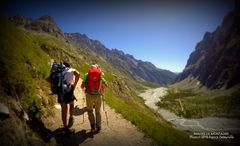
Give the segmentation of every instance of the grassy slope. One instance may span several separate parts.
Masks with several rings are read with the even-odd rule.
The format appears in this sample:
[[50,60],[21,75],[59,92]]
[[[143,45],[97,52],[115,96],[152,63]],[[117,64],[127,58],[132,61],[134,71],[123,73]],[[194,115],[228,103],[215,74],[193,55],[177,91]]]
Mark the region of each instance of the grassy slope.
[[156,114],[145,106],[142,99],[136,96],[134,89],[131,85],[135,85],[139,89],[143,89],[143,87],[120,74],[113,68],[103,60],[90,52],[87,52],[81,49],[75,49],[77,48],[62,38],[57,37],[42,33],[39,33],[25,30],[21,28],[17,28],[1,17],[0,21],[1,27],[5,29],[0,31],[1,40],[0,44],[1,46],[0,63],[3,65],[1,69],[1,84],[5,86],[4,91],[1,90],[1,100],[5,102],[4,94],[8,94],[14,96],[17,94],[20,99],[22,106],[27,110],[31,110],[31,106],[35,105],[44,112],[54,101],[54,96],[49,96],[49,87],[44,80],[48,75],[50,70],[50,59],[52,58],[58,60],[62,59],[70,61],[73,65],[76,68],[83,74],[89,66],[88,62],[92,62],[97,61],[103,68],[107,79],[109,83],[109,88],[104,95],[107,102],[111,107],[115,108],[117,112],[121,113],[125,118],[129,120],[149,136],[156,140],[160,145],[208,145],[212,144],[206,141],[188,139],[189,138],[187,133],[176,130],[166,123]]
[[0,41],[1,49],[0,53],[1,59],[0,57],[1,69],[1,79],[2,77],[1,83],[3,86],[6,93],[11,95],[18,96],[21,100],[22,106],[26,109],[28,109],[28,105],[32,105],[33,103],[40,107],[41,103],[40,98],[36,96],[37,90],[37,86],[42,84],[41,80],[48,75],[49,66],[47,61],[51,59],[36,45],[35,45],[31,38],[22,31],[16,28],[11,24],[7,23],[5,19],[1,18],[0,20],[1,28],[2,28],[0,34],[1,39]]

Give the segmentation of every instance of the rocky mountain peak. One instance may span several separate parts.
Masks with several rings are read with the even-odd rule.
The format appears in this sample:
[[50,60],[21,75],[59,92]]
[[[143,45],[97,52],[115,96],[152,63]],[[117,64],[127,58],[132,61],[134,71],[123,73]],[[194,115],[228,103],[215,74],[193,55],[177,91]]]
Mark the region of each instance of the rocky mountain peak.
[[60,29],[55,22],[51,16],[47,16],[47,15],[41,17],[37,19],[28,18],[28,17],[20,15],[15,15],[17,16],[10,17],[10,20],[15,23],[15,24],[20,25],[28,29],[29,29],[40,32],[45,32],[54,34],[59,35],[63,35],[62,31]]
[[51,16],[46,15],[41,17],[37,20],[41,20],[50,22],[54,22],[55,23]]
[[236,9],[226,15],[222,23],[214,32],[210,33],[211,32],[206,32],[203,38],[203,40],[198,43],[195,48],[195,51],[191,53],[186,66],[183,72],[179,74],[176,80],[178,82],[190,77],[197,79],[200,83],[208,88],[212,89],[221,88],[230,88],[240,83],[240,59],[239,61],[240,55],[240,20],[240,11]]
[[15,16],[9,18],[10,20],[15,22],[17,25],[25,25],[30,23],[34,20],[32,19],[27,17],[19,14]]

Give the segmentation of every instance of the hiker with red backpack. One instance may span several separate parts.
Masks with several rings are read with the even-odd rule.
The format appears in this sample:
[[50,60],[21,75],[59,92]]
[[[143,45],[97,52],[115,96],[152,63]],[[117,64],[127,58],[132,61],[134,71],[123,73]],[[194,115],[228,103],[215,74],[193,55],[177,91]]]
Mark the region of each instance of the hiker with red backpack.
[[[103,74],[100,67],[96,64],[94,65],[92,65],[88,72],[83,76],[83,80],[81,86],[82,89],[85,89],[86,96],[86,100],[88,116],[90,123],[91,128],[91,132],[96,133],[94,132],[99,133],[101,129],[101,112],[100,110],[102,102],[102,94],[105,87],[106,89],[107,85],[105,78],[104,80]],[[95,109],[95,115],[94,117],[93,109]]]
[[[72,66],[67,62],[65,60],[65,62],[58,64],[55,62],[52,66],[51,73],[47,80],[51,85],[51,89],[53,93],[53,94],[57,94],[58,100],[58,102],[61,106],[62,121],[63,125],[63,130],[64,134],[69,134],[74,132],[75,131],[70,129],[72,126],[74,121],[73,117],[74,103],[74,99],[76,99],[74,95],[74,91],[76,87],[78,81],[80,77],[80,75],[78,71],[75,69],[70,67]],[[69,106],[69,118],[68,123],[67,125],[67,120],[68,104]]]

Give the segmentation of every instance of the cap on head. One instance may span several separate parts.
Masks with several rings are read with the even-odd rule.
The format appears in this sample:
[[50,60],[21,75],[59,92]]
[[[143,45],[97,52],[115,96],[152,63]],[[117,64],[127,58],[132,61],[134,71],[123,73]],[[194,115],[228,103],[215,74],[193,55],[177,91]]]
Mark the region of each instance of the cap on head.
[[64,61],[63,64],[67,67],[71,67],[70,63],[69,63],[66,61]]
[[91,67],[92,68],[97,68],[97,65],[96,64],[92,64]]

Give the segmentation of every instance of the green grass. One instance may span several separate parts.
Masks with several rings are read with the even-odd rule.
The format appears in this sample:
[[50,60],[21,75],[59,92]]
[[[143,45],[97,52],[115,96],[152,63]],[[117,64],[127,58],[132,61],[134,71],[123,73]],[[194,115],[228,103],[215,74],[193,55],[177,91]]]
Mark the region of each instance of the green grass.
[[[234,94],[228,95],[217,95],[216,97],[216,93],[212,94],[206,93],[194,93],[193,91],[189,90],[177,90],[169,89],[167,95],[161,98],[161,100],[157,104],[159,107],[168,109],[173,112],[179,116],[182,116],[186,118],[200,118],[210,116],[222,116],[226,117],[239,118],[239,114],[240,112],[238,106],[239,108],[240,103],[238,98],[240,94],[236,92]],[[181,100],[181,105],[180,103]],[[182,108],[181,106],[182,103]]]
[[46,61],[51,59],[38,47],[40,46],[35,45],[31,38],[25,34],[25,32],[17,28],[12,24],[6,21],[6,19],[1,16],[0,20],[1,28],[5,28],[0,30],[0,39],[1,37],[0,43],[1,49],[0,53],[1,59],[0,57],[1,69],[1,77],[2,81],[1,83],[6,93],[13,96],[18,96],[22,104],[23,108],[27,111],[31,105],[36,104],[40,109],[41,103],[40,98],[36,96],[38,80],[45,78],[47,76],[49,68]]
[[231,40],[227,45],[227,48],[230,48],[235,46],[240,43],[240,36],[236,36],[238,37],[235,37],[232,39]]

